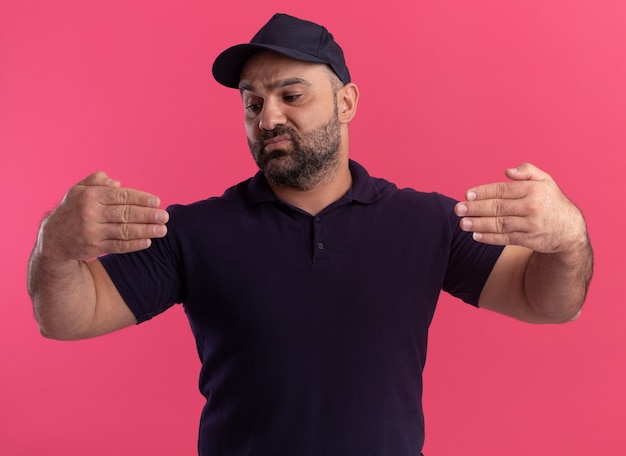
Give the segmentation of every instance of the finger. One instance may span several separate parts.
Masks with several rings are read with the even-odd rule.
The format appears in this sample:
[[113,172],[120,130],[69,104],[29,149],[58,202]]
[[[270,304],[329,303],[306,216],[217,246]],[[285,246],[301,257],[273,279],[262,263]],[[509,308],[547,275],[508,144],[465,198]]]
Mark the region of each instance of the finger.
[[101,225],[95,224],[89,231],[85,231],[80,235],[75,236],[74,242],[65,244],[65,257],[73,259],[85,259],[97,257],[103,254],[118,253],[124,253],[146,249],[152,244],[152,239],[164,237],[167,233],[167,227],[164,225],[154,225],[110,224]]
[[155,195],[142,191],[133,189],[118,187],[110,187],[106,188],[98,188],[97,190],[96,201],[103,205],[130,205],[154,208],[158,208],[160,204],[160,199]]
[[525,196],[525,191],[527,187],[523,186],[523,181],[552,181],[551,176],[535,166],[529,163],[525,163],[515,168],[510,168],[505,171],[505,175],[514,182],[500,182],[477,186],[467,190],[465,196],[468,201],[473,201],[479,199],[502,198],[520,198]]
[[104,252],[114,254],[118,254],[134,252],[147,249],[152,245],[152,240],[148,238],[149,239],[123,240],[107,240],[102,242],[100,246],[100,250]]
[[527,190],[525,182],[497,182],[499,183],[494,183],[477,186],[467,191],[465,196],[467,201],[475,201],[493,199],[518,199],[526,196]]
[[120,182],[113,179],[109,177],[104,171],[99,171],[92,174],[79,182],[77,185],[94,186],[119,186]]
[[513,216],[521,214],[521,199],[486,199],[467,202],[460,202],[456,204],[454,209],[457,216],[462,217],[492,217]]
[[495,245],[511,245],[515,244],[514,239],[514,235],[507,233],[473,233],[473,239],[478,242],[486,244]]
[[150,208],[142,206],[126,205],[110,205],[102,207],[98,214],[98,222],[103,223],[127,223],[150,224],[166,224],[169,220],[169,213],[165,210]]
[[505,175],[510,179],[515,181],[532,180],[538,181],[547,180],[552,180],[551,176],[545,172],[533,165],[529,163],[525,163],[515,168],[510,168],[505,171]]
[[147,239],[164,237],[167,233],[167,228],[165,225],[153,224],[144,224],[121,223],[117,224],[103,224],[99,226],[99,234],[100,242],[109,241],[126,241]]
[[527,233],[529,230],[529,225],[527,221],[524,217],[516,217],[489,217],[471,218],[469,217],[460,219],[460,226],[462,230],[469,232],[502,234],[519,233]]

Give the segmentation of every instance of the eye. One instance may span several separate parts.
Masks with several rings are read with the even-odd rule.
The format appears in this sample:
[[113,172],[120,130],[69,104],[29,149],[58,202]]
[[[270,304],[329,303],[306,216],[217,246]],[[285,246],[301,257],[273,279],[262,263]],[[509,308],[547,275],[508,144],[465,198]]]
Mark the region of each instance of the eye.
[[290,103],[296,101],[300,96],[301,98],[301,94],[287,94],[289,95],[284,95],[283,98],[285,101]]
[[245,106],[245,110],[253,113],[257,112],[261,109],[262,105],[261,103],[251,103]]

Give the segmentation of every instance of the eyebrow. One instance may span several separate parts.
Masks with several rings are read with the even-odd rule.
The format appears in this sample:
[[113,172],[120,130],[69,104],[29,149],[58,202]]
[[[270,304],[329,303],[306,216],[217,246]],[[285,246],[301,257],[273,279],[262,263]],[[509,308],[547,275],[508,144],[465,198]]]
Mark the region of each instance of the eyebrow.
[[[292,85],[303,84],[301,85],[311,86],[312,84],[308,81],[302,78],[290,78],[286,79],[280,80],[268,85],[267,88],[270,90],[274,90],[286,87]],[[241,81],[238,87],[240,92],[246,91],[254,91],[254,86],[244,80],[245,81]]]

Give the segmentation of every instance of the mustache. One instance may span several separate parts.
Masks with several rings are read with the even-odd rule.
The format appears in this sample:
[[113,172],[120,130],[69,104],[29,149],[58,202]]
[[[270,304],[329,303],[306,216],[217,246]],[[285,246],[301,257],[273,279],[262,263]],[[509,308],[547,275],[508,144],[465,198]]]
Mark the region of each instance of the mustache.
[[272,138],[283,135],[287,135],[292,140],[298,140],[299,138],[296,132],[292,128],[284,126],[278,126],[271,130],[264,130],[262,134],[261,134],[257,143],[261,144],[265,141]]

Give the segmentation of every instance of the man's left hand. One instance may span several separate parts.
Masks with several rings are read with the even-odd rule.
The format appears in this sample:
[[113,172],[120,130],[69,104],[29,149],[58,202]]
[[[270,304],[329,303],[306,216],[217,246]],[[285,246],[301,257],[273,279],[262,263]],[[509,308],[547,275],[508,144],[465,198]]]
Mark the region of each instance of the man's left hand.
[[505,173],[511,181],[482,185],[469,189],[466,193],[466,201],[457,203],[455,213],[461,218],[460,225],[464,231],[472,232],[475,240],[483,243],[499,245],[520,245],[540,253],[555,253],[567,251],[586,242],[587,236],[585,221],[580,211],[564,195],[550,175],[531,164],[525,163],[518,167],[507,169]]

